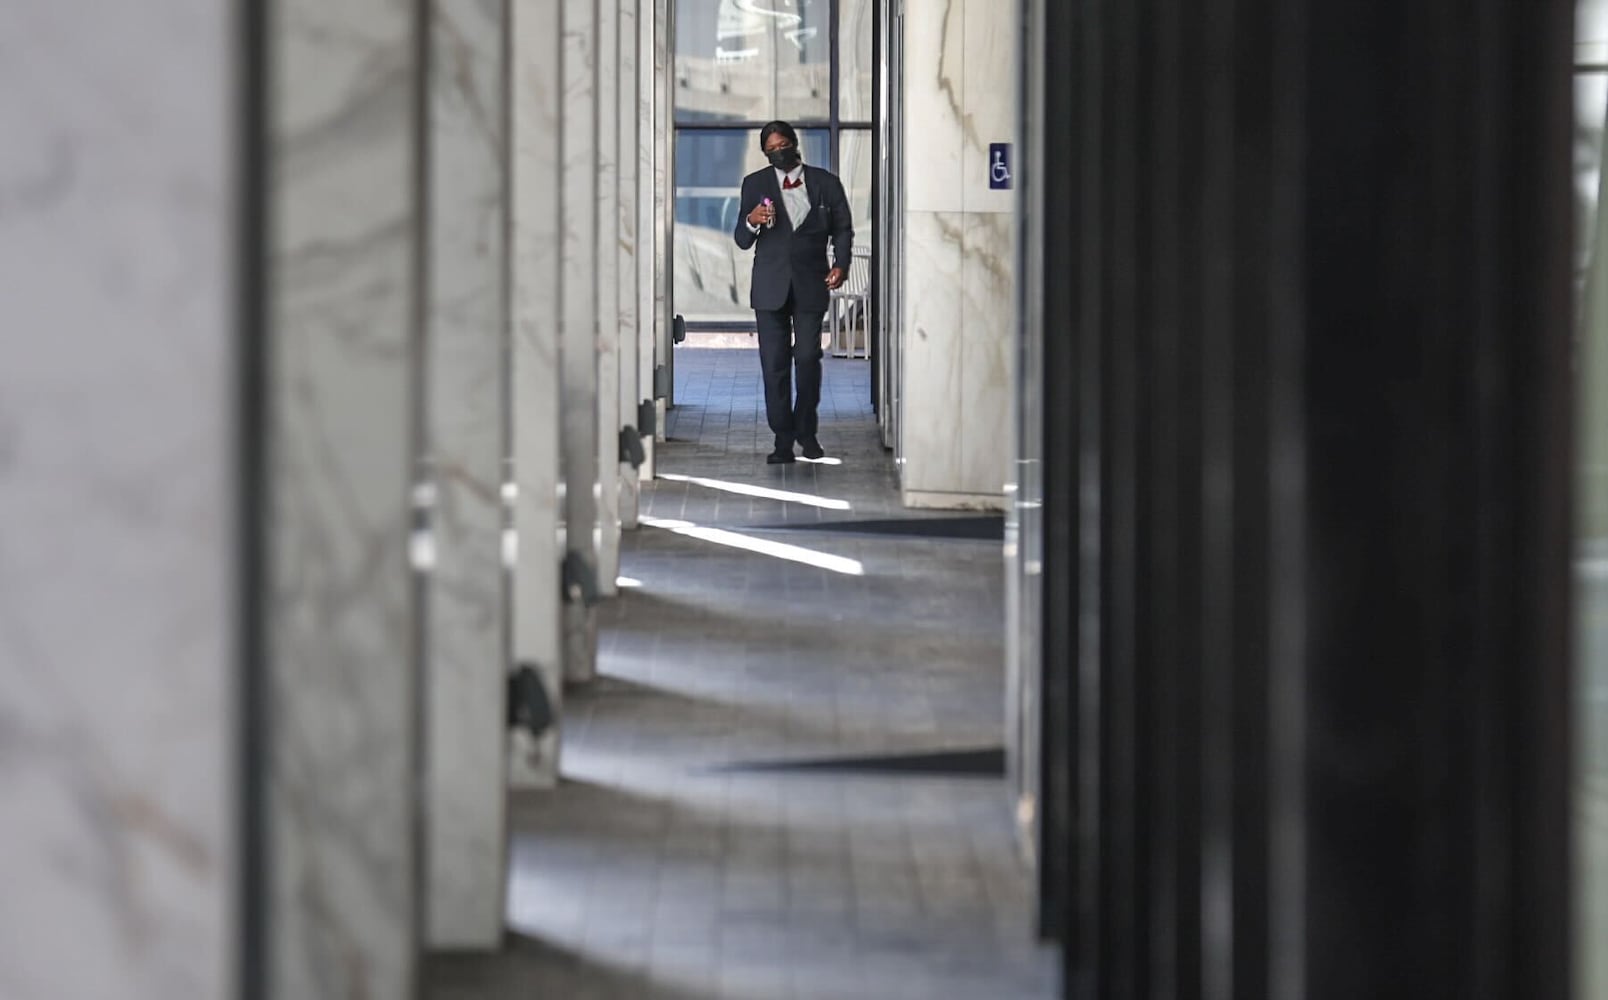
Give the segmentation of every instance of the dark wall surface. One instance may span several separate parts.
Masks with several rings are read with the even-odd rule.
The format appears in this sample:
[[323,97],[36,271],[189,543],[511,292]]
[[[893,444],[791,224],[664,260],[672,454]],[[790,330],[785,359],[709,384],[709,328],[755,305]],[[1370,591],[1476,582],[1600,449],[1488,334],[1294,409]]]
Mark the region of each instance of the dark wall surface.
[[1028,57],[1043,60],[1041,149],[1048,193],[1042,206],[1042,308],[1046,549],[1042,846],[1043,925],[1066,948],[1067,994],[1080,997],[1557,998],[1569,996],[1568,891],[1570,336],[1570,4],[1554,0],[1447,3],[1044,1],[1029,16],[1043,27]]

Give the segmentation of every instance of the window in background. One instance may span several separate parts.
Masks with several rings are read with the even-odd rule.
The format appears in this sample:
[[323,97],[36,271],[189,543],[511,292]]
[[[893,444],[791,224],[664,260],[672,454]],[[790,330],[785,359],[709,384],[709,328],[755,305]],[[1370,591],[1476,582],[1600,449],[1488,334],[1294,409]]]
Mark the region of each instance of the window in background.
[[[674,246],[674,298],[676,310],[692,324],[752,317],[748,299],[751,277],[751,254],[738,249],[732,237],[738,218],[741,181],[745,175],[767,164],[759,149],[759,130],[680,130],[676,140],[675,233]],[[807,163],[826,163],[829,152],[829,133],[824,130],[800,130],[800,142]]]
[[1581,1000],[1608,998],[1608,950],[1594,945],[1608,940],[1608,220],[1602,212],[1605,118],[1608,113],[1608,0],[1582,0],[1577,4],[1575,190],[1577,209],[1577,328],[1575,370],[1577,374],[1577,501],[1575,561],[1576,604],[1575,641],[1576,666],[1576,921],[1576,996]]
[[832,170],[843,179],[853,214],[857,246],[871,247],[872,19],[872,0],[676,0],[674,90],[676,134],[673,287],[675,310],[694,325],[753,322],[748,300],[752,258],[732,243],[742,176],[765,165],[758,144],[758,128],[771,119],[787,119],[799,130],[805,162]]
[[839,74],[839,116],[844,123],[868,123],[872,122],[875,97],[872,84],[873,56],[872,52],[874,5],[872,0],[840,0],[838,35],[841,40]]
[[830,0],[677,0],[675,32],[675,97],[677,121],[760,123],[774,118],[824,120],[830,116],[830,67],[831,61]]
[[872,139],[870,130],[843,128],[839,134],[839,162],[837,171],[844,184],[854,222],[856,246],[871,247],[872,222],[871,209],[872,171]]

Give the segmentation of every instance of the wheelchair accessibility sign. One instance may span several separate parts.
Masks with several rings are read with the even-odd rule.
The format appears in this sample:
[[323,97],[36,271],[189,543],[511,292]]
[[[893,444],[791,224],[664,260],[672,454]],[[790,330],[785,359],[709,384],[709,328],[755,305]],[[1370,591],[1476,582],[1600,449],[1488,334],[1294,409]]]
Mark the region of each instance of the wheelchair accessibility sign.
[[991,143],[989,149],[989,188],[999,190],[1008,190],[1012,188],[1012,173],[1010,163],[1011,143]]

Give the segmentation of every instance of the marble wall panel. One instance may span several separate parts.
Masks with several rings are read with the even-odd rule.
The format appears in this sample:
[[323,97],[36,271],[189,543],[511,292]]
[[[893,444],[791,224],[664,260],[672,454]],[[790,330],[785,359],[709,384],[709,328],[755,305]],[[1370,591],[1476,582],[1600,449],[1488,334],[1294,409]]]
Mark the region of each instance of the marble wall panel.
[[88,27],[82,6],[51,0],[7,0],[0,13],[0,295],[7,309],[0,330],[0,724],[0,995],[10,1000],[218,998],[237,995],[239,852],[235,836],[239,790],[238,476],[236,272],[238,257],[235,121],[240,114],[231,5],[202,0],[97,5]]
[[562,0],[511,0],[510,186],[511,284],[514,506],[514,529],[517,541],[511,600],[513,661],[536,669],[560,723],[538,739],[520,730],[511,735],[510,782],[517,787],[543,787],[557,784],[562,723],[562,641],[560,569],[563,553],[559,540],[561,464],[560,432],[561,352],[561,196]]
[[674,176],[674,145],[672,138],[673,97],[670,86],[670,74],[673,63],[670,0],[651,0],[654,9],[653,76],[654,165],[653,169],[654,223],[654,370],[663,365],[669,375],[665,393],[654,392],[657,410],[656,441],[665,442],[666,410],[673,402],[673,352],[671,318],[672,203],[670,186]]
[[506,825],[506,593],[502,553],[504,456],[505,220],[505,153],[504,0],[430,0],[428,84],[429,207],[426,354],[426,468],[435,487],[430,523],[434,550],[425,628],[427,843],[426,864],[426,942],[439,948],[496,948],[502,936]]
[[1010,360],[1015,328],[1013,223],[1016,191],[990,189],[991,143],[1013,142],[1017,89],[1014,49],[1016,18],[984,0],[906,0],[904,27],[904,177],[906,190],[905,285],[901,413],[904,499],[913,506],[1001,507],[1009,471],[1001,444],[1010,439]]
[[[597,0],[563,0],[562,204],[562,280],[561,290],[563,390],[560,397],[566,549],[595,575],[598,570],[598,342],[597,250],[599,217],[597,210],[598,169],[597,62],[598,20]],[[564,608],[564,670],[567,680],[588,680],[595,672],[596,618],[579,593],[571,593]]]
[[619,0],[597,0],[596,78],[597,150],[597,220],[598,378],[595,393],[597,419],[598,467],[598,578],[604,595],[615,595],[620,558],[619,394],[622,332],[619,305],[620,285],[619,102],[622,89],[619,74]]
[[964,77],[962,91],[963,129],[961,198],[964,212],[1015,213],[1015,189],[997,190],[990,187],[990,144],[1010,142],[1013,155],[1020,150],[1015,137],[1017,126],[1018,74],[1014,48],[1019,21],[1013,14],[1016,4],[973,0],[956,0],[965,4],[964,25]]
[[992,213],[967,213],[963,218],[963,255],[961,279],[959,394],[961,461],[952,487],[956,492],[1001,495],[1011,472],[1009,450],[1002,445],[1011,440],[1011,410],[1012,396],[1011,361],[1015,340],[1014,228],[1012,216]]
[[963,150],[981,141],[966,113],[964,102],[966,0],[905,0],[904,105],[903,152],[905,159],[905,203],[907,212],[957,212],[963,209]]
[[904,490],[918,492],[947,491],[956,488],[963,467],[962,434],[964,373],[961,368],[964,244],[964,218],[957,213],[909,212],[906,217],[904,256],[907,269],[904,332],[905,396],[905,452],[907,459],[902,482]]
[[405,0],[279,0],[270,10],[272,169],[268,392],[269,443],[266,593],[270,710],[268,798],[272,945],[270,993],[285,1000],[409,996],[414,990],[418,867],[419,692],[412,576],[406,559],[415,441],[419,203],[419,9]]
[[[618,419],[620,426],[639,430],[638,403],[643,398],[640,379],[641,277],[637,254],[640,206],[640,82],[638,72],[641,37],[638,9],[641,0],[614,0],[620,4],[619,15],[618,176],[619,203],[618,224],[620,358],[619,363]],[[619,469],[619,510],[622,529],[633,529],[638,526],[640,479],[638,471],[627,463]]]
[[[637,261],[639,274],[638,391],[640,400],[652,400],[656,344],[655,338],[662,275],[656,233],[656,214],[661,208],[657,199],[662,176],[657,169],[657,68],[663,63],[658,55],[656,10],[664,0],[639,0],[638,22],[638,190]],[[657,438],[656,434],[643,436],[647,460],[639,471],[641,482],[653,479]]]

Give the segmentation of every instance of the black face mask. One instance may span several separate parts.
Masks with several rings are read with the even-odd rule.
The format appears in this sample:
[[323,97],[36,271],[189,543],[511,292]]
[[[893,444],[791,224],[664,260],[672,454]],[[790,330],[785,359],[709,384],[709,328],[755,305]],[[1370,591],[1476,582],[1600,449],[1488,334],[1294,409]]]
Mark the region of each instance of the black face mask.
[[801,162],[801,157],[796,147],[785,147],[771,151],[766,154],[769,161],[775,168],[789,172],[798,166]]

